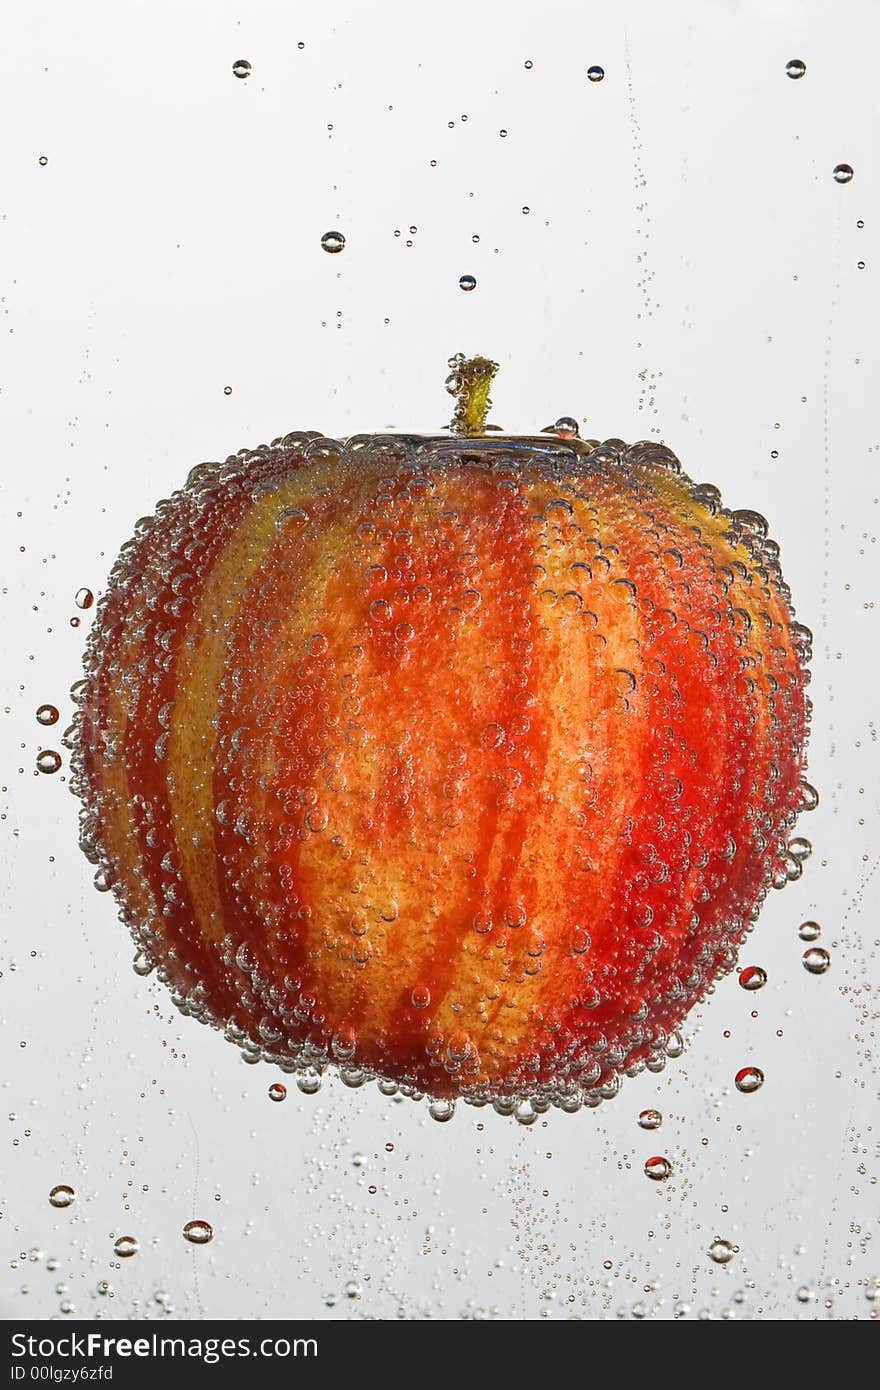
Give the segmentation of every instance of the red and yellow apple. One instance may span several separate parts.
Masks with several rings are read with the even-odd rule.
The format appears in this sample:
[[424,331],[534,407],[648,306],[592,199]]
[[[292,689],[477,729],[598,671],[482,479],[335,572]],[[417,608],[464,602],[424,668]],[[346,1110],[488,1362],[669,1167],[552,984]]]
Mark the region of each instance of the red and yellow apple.
[[225,1029],[247,1052],[311,1074],[332,1062],[351,1083],[370,1075],[440,1098],[549,1100],[570,1108],[616,1086],[617,1074],[660,1064],[670,1035],[713,981],[728,970],[768,888],[798,871],[786,845],[796,814],[816,796],[804,783],[806,629],[798,627],[761,517],[722,510],[715,488],[694,486],[663,446],[542,436],[360,436],[342,443],[304,432],[196,471],[122,549],[90,637],[77,719],[76,786],[84,801],[83,846],[112,886],[125,921],[186,1012]]

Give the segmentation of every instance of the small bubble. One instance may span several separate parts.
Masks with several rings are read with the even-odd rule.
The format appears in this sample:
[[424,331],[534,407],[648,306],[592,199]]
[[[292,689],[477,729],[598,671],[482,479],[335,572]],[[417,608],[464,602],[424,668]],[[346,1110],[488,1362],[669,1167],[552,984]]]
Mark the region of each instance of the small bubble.
[[799,791],[799,799],[800,809],[807,811],[811,811],[816,809],[819,803],[819,794],[815,787],[805,781],[801,783]]
[[51,1188],[49,1195],[49,1201],[52,1206],[58,1208],[65,1208],[71,1205],[75,1199],[75,1192],[69,1185],[61,1184]]
[[812,845],[810,841],[803,837],[796,837],[789,842],[788,851],[798,862],[804,861],[810,857],[812,853]]
[[117,1256],[121,1258],[129,1258],[138,1253],[140,1247],[138,1241],[135,1237],[128,1235],[118,1237],[114,1244],[114,1251]]
[[37,757],[36,764],[38,769],[41,773],[50,774],[57,772],[62,765],[62,760],[60,754],[56,751],[47,749],[40,752]]
[[806,69],[806,65],[804,61],[799,59],[792,59],[787,62],[785,70],[789,78],[794,79],[800,79],[805,75]]
[[767,981],[767,973],[761,966],[747,966],[739,972],[739,983],[742,988],[751,992],[763,988]]
[[807,971],[812,974],[822,974],[827,972],[831,965],[831,958],[828,951],[820,947],[811,947],[802,955],[802,964]]
[[833,172],[833,176],[836,182],[843,184],[850,182],[855,172],[850,164],[842,163],[835,166]]
[[195,1219],[188,1222],[183,1228],[182,1234],[186,1240],[195,1245],[203,1245],[211,1242],[213,1238],[213,1228],[207,1221]]
[[75,594],[75,605],[82,610],[90,609],[94,602],[94,594],[88,587],[82,587]]
[[572,417],[560,417],[556,421],[553,427],[555,433],[561,438],[566,439],[577,438],[579,434],[579,428],[577,420]]
[[529,215],[530,211],[529,206],[522,206],[522,215]]
[[107,871],[100,867],[95,873],[93,882],[97,891],[102,892],[110,891],[110,880]]
[[708,1253],[711,1259],[718,1264],[728,1264],[736,1252],[736,1248],[731,1242],[716,1236],[709,1248]]
[[303,1094],[310,1095],[316,1094],[321,1089],[322,1081],[322,1077],[320,1073],[316,1071],[307,1071],[297,1076],[296,1084],[298,1088]]
[[426,1009],[430,1003],[431,999],[430,991],[427,986],[421,985],[416,985],[413,989],[411,995],[411,1000],[413,1007],[420,1009]]
[[476,286],[476,279],[473,275],[465,274],[460,277],[459,281],[459,285],[462,290],[468,292],[473,291]]
[[287,1093],[287,1087],[282,1083],[278,1082],[270,1085],[268,1089],[268,1094],[271,1101],[279,1103],[285,1100]]
[[761,1088],[764,1082],[764,1072],[756,1066],[746,1066],[737,1072],[734,1079],[737,1090],[745,1094],[750,1094]]
[[143,949],[139,949],[133,958],[132,963],[132,968],[135,974],[141,977],[145,977],[149,975],[154,968],[154,963]]
[[641,1111],[638,1117],[638,1123],[641,1128],[645,1130],[654,1130],[660,1127],[662,1123],[662,1114],[659,1110],[652,1108]]
[[236,78],[245,79],[249,76],[252,70],[252,65],[248,60],[240,59],[234,62],[232,66],[232,71]]
[[647,1177],[655,1181],[664,1181],[670,1177],[672,1170],[672,1165],[669,1159],[664,1156],[655,1155],[647,1159],[644,1165],[644,1171]]
[[531,70],[533,67],[533,62],[530,60],[525,60],[524,65],[525,70]]
[[605,70],[600,66],[594,65],[587,69],[587,76],[589,81],[595,83],[601,82],[604,78],[605,74]]
[[665,1050],[668,1057],[676,1059],[682,1055],[684,1051],[684,1041],[680,1032],[676,1030],[670,1036],[667,1042]]
[[537,1121],[539,1112],[535,1109],[529,1100],[522,1100],[516,1104],[513,1113],[515,1120],[522,1126],[529,1126],[534,1125]]
[[40,156],[38,161],[39,165],[43,167],[47,166],[48,162],[48,158],[44,155]]
[[59,717],[59,711],[53,704],[42,704],[36,711],[36,718],[38,723],[45,726],[55,724]]
[[344,235],[338,231],[327,231],[321,238],[321,247],[327,252],[333,254],[341,252],[344,248],[346,243]]
[[507,130],[502,128],[499,132],[500,138],[506,138],[508,133]]
[[813,942],[818,939],[821,934],[821,927],[816,921],[805,921],[798,927],[798,935],[801,940],[807,942]]
[[232,393],[232,389],[231,385],[226,385],[223,389],[223,393],[229,397]]
[[585,954],[591,948],[591,936],[587,929],[579,925],[572,928],[571,936],[571,950],[573,954],[578,955]]
[[429,1108],[429,1112],[432,1119],[441,1122],[449,1121],[452,1117],[455,1111],[455,1102],[451,1099],[438,1099],[431,1102]]

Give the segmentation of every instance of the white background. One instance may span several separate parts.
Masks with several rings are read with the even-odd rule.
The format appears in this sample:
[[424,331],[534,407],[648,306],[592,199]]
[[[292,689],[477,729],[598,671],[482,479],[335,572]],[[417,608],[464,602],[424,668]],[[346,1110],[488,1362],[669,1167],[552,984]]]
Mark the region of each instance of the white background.
[[[0,105],[0,397],[3,527],[2,869],[0,1307],[6,1317],[610,1317],[865,1318],[880,1310],[877,1173],[878,596],[877,87],[880,11],[870,3],[575,2],[186,3],[31,0],[6,18]],[[720,485],[727,504],[767,514],[801,618],[816,632],[811,773],[823,803],[800,827],[816,846],[802,881],[771,897],[741,960],[769,971],[765,990],[748,995],[731,975],[687,1024],[688,1052],[660,1077],[641,1076],[597,1112],[551,1114],[531,1128],[468,1108],[441,1126],[422,1107],[328,1081],[320,1095],[269,1102],[270,1068],[245,1066],[222,1038],[175,1014],[161,988],[131,973],[131,944],[76,848],[76,806],[62,780],[34,772],[38,748],[58,745],[89,619],[72,629],[77,588],[100,590],[119,545],[193,465],[302,427],[339,435],[390,426],[431,432],[449,419],[445,360],[458,349],[498,359],[494,422],[526,433],[573,413],[586,435],[663,438],[695,478]],[[834,964],[825,977],[805,973],[797,925],[816,917]],[[195,1215],[214,1224],[213,1244],[193,1250],[180,1230]],[[764,1089],[743,1097],[731,1082],[749,1062],[765,1069]],[[650,1153],[669,1155],[674,1176],[655,1185],[641,1171]],[[706,1255],[715,1234],[740,1247],[724,1269]],[[78,1195],[67,1212],[48,1205],[48,1189],[67,1181]],[[39,729],[33,711],[47,699],[63,709],[55,730]],[[112,1242],[127,1233],[141,1242],[135,1258],[116,1261]],[[345,233],[345,251],[328,256],[319,241],[330,228]],[[636,1116],[655,1104],[663,1127],[645,1135]],[[856,175],[842,187],[831,173],[844,160]],[[804,79],[785,76],[790,58],[807,62]],[[231,73],[237,58],[253,63],[245,81]]]

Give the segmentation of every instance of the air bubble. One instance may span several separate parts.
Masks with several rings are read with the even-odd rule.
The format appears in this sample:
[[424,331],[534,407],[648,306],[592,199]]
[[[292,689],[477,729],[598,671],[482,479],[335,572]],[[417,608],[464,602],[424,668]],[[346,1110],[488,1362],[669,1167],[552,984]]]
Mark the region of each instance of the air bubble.
[[737,1090],[745,1094],[750,1094],[761,1088],[764,1082],[764,1072],[756,1066],[746,1066],[737,1072],[734,1079]]
[[503,727],[497,723],[489,723],[482,728],[480,735],[480,742],[483,747],[490,750],[497,749],[505,742],[505,732]]
[[285,1100],[287,1095],[287,1087],[282,1083],[278,1082],[270,1085],[268,1089],[268,1097],[274,1102],[279,1103]]
[[340,231],[327,231],[321,238],[321,248],[332,255],[340,252],[344,249],[346,242],[345,236]]
[[308,1071],[297,1076],[296,1083],[298,1088],[303,1094],[310,1095],[316,1094],[321,1088],[322,1080],[320,1073],[313,1071]]
[[672,1165],[669,1159],[664,1156],[655,1155],[647,1159],[644,1165],[644,1171],[647,1177],[655,1181],[663,1181],[669,1178],[672,1172]]
[[802,964],[807,971],[812,974],[822,974],[827,972],[831,965],[831,958],[828,951],[820,947],[811,947],[802,955]]
[[846,163],[841,163],[836,165],[833,171],[833,176],[836,182],[843,184],[850,182],[852,180],[854,173],[853,167]]
[[455,1102],[451,1099],[438,1099],[431,1102],[429,1108],[429,1113],[431,1118],[439,1122],[445,1122],[450,1120],[455,1112]]
[[82,610],[86,610],[92,607],[94,600],[94,594],[88,587],[81,587],[76,593],[74,599],[76,606]]
[[59,718],[59,711],[53,704],[42,704],[36,711],[36,718],[38,723],[44,726],[52,725],[56,723]]
[[117,1256],[121,1258],[129,1258],[137,1254],[140,1248],[138,1240],[134,1237],[129,1235],[118,1237],[114,1244],[114,1251]]
[[638,1117],[638,1123],[641,1128],[645,1130],[654,1130],[660,1127],[662,1123],[662,1114],[659,1110],[652,1108],[641,1111]]
[[141,977],[145,977],[149,975],[154,968],[153,962],[143,949],[139,949],[133,958],[132,963],[132,968],[135,974]]
[[739,983],[742,988],[751,992],[763,988],[767,981],[767,973],[761,966],[749,966],[742,969],[739,974]]
[[819,793],[812,785],[807,782],[802,782],[800,788],[800,793],[799,797],[800,805],[800,809],[806,811],[811,811],[816,809],[819,803]]
[[716,1236],[709,1248],[708,1253],[710,1258],[717,1264],[727,1264],[732,1260],[737,1248],[729,1241]]
[[555,421],[553,428],[554,432],[561,438],[566,439],[577,438],[579,435],[579,428],[577,420],[572,417],[561,417]]
[[474,290],[476,286],[476,279],[473,275],[465,274],[460,277],[459,282],[459,287],[464,291],[469,292]]
[[587,77],[590,82],[597,83],[602,81],[605,76],[605,71],[600,65],[593,65],[587,69]]
[[513,1110],[513,1114],[516,1122],[523,1126],[527,1127],[535,1124],[538,1118],[538,1111],[528,1099],[520,1101],[516,1104]]
[[46,774],[52,774],[57,772],[62,765],[62,760],[60,755],[57,751],[47,749],[40,752],[37,757],[36,762],[37,767],[40,772]]
[[802,941],[809,942],[813,942],[818,939],[821,934],[821,927],[816,921],[805,921],[798,927],[798,935]]
[[65,1208],[71,1205],[75,1199],[75,1192],[73,1188],[65,1184],[60,1184],[51,1189],[49,1195],[49,1202],[53,1207],[60,1208]]
[[589,951],[591,944],[591,939],[590,934],[587,929],[581,926],[576,926],[572,929],[571,940],[571,949],[573,954],[577,955],[581,955]]
[[232,71],[236,78],[245,79],[249,76],[252,70],[252,65],[248,60],[240,59],[234,62],[232,66]]
[[684,1041],[680,1032],[676,1030],[670,1036],[665,1047],[666,1055],[670,1058],[675,1059],[681,1056],[684,1051]]
[[800,79],[805,75],[806,69],[806,65],[804,61],[799,59],[792,59],[787,62],[785,69],[787,76],[792,79]]

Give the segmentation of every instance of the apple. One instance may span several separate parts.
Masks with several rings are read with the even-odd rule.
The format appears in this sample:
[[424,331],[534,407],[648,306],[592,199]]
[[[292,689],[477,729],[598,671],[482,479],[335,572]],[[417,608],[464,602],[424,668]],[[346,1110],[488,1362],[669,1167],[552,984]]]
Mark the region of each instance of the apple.
[[200,468],[138,528],[115,564],[89,640],[75,726],[75,788],[83,799],[82,842],[138,944],[140,969],[154,965],[184,1012],[224,1030],[249,1058],[265,1057],[315,1089],[328,1065],[354,1086],[369,1078],[434,1098],[439,1116],[459,1097],[509,1111],[519,1103],[572,1109],[614,1093],[622,1076],[660,1067],[683,1017],[735,960],[768,890],[800,872],[801,857],[787,848],[796,815],[817,799],[804,781],[809,633],[797,623],[763,517],[723,509],[716,488],[692,484],[664,445],[578,439],[573,421],[531,438],[484,432],[493,363],[454,359],[451,386],[459,401],[452,435],[361,435],[341,442],[308,431]]

